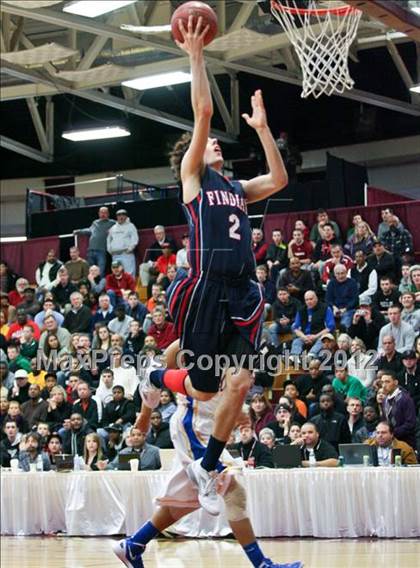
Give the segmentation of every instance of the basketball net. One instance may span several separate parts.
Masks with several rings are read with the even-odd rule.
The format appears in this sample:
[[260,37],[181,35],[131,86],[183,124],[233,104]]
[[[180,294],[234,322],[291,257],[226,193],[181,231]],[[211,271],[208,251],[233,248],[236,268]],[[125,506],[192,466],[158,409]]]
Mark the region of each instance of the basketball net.
[[350,89],[354,86],[354,82],[350,75],[348,64],[349,49],[356,35],[362,12],[350,6],[338,1],[318,2],[314,0],[309,0],[307,8],[299,8],[294,0],[271,0],[271,12],[281,25],[295,49],[301,65],[303,78],[303,89],[301,95],[304,99],[312,94],[316,99],[323,94],[330,95],[337,93],[343,93],[346,89]]

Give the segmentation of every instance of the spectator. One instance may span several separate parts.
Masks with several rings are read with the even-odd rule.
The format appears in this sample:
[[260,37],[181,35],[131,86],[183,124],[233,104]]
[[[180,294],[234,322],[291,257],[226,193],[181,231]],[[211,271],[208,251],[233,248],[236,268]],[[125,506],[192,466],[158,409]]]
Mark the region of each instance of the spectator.
[[402,361],[404,368],[404,372],[397,376],[399,385],[407,391],[413,400],[417,411],[420,407],[420,364],[416,358],[416,354],[413,350],[409,350],[402,353]]
[[40,331],[38,327],[33,320],[28,317],[24,308],[18,308],[16,311],[16,323],[12,323],[9,327],[9,331],[7,337],[7,341],[19,341],[21,336],[23,335],[23,330],[26,325],[32,325],[34,332],[34,338],[39,341],[40,337]]
[[308,410],[306,405],[303,401],[299,399],[300,394],[297,386],[293,380],[286,380],[283,385],[284,391],[284,395],[290,398],[295,406],[300,415],[307,419],[307,410]]
[[36,433],[40,436],[41,446],[42,448],[46,448],[48,441],[48,439],[51,434],[50,428],[48,423],[46,422],[38,422],[37,426],[36,427]]
[[395,337],[388,335],[384,335],[382,338],[381,350],[382,356],[378,359],[377,364],[378,371],[383,370],[389,371],[393,371],[398,377],[401,376],[404,371],[404,367],[402,361],[402,357],[400,353],[396,350],[396,346]]
[[96,400],[100,402],[102,405],[104,407],[113,400],[113,390],[112,392],[113,384],[113,371],[109,368],[104,368],[101,373],[100,378],[98,389],[96,390],[95,395]]
[[16,377],[16,372],[19,370],[24,370],[26,374],[31,371],[31,365],[29,360],[24,357],[20,353],[20,345],[16,344],[9,344],[7,348],[7,354],[9,370],[13,373],[15,373],[15,379]]
[[112,333],[116,333],[122,337],[124,341],[127,339],[129,332],[129,327],[131,322],[134,321],[132,317],[126,315],[125,307],[122,303],[115,308],[115,316],[108,324],[108,328]]
[[341,238],[340,237],[340,229],[335,221],[330,221],[327,211],[324,209],[318,209],[317,214],[317,222],[312,228],[310,232],[310,237],[309,237],[312,242],[317,243],[325,238],[325,225],[328,224],[330,225],[337,239]]
[[389,307],[400,305],[399,302],[399,295],[398,291],[394,286],[390,277],[384,276],[380,280],[380,288],[375,295],[372,300],[375,307],[381,311],[386,316]]
[[151,317],[150,315],[153,311],[158,305],[158,300],[159,296],[162,291],[162,286],[158,284],[153,284],[151,290],[151,296],[148,300],[146,304],[146,307],[149,313],[146,317]]
[[40,397],[41,390],[39,386],[32,383],[29,387],[28,392],[29,400],[23,403],[21,407],[22,415],[28,424],[31,430],[38,422],[45,422],[47,419],[48,404]]
[[[19,369],[14,372],[15,380],[15,384],[9,392],[9,396],[8,397],[10,401],[17,401],[20,405],[29,400],[29,391],[30,385],[28,381],[28,373],[23,369]],[[9,411],[10,413],[10,406]]]
[[70,349],[71,335],[69,331],[64,327],[59,327],[56,319],[52,312],[47,312],[44,321],[44,325],[45,329],[41,335],[39,342],[39,349],[44,350],[47,340],[50,335],[55,335],[62,349],[64,348],[68,350]]
[[65,420],[69,420],[73,411],[73,405],[66,400],[66,393],[63,387],[56,385],[52,387],[47,402],[48,406],[47,415],[47,421],[51,426],[51,432],[57,432],[64,427]]
[[83,295],[79,292],[73,292],[70,297],[71,308],[65,316],[63,325],[70,333],[81,332],[89,333],[91,326],[91,313],[89,308],[83,305]]
[[0,386],[5,388],[8,390],[13,387],[14,381],[14,374],[9,370],[9,366],[7,360],[1,360],[0,363]]
[[262,428],[266,427],[268,423],[272,422],[275,418],[274,414],[273,414],[271,405],[266,398],[264,394],[257,393],[252,396],[250,404],[250,417],[252,426],[257,436]]
[[311,422],[306,422],[301,429],[301,437],[303,440],[303,444],[301,448],[302,462],[302,467],[310,467],[310,456],[312,452],[315,457],[317,467],[338,467],[338,455],[334,447],[329,443],[321,438],[316,425]]
[[[288,397],[281,397],[279,404],[275,407],[275,420],[268,423],[266,427],[273,431],[275,436],[276,442],[280,444],[290,444],[290,439],[289,434],[296,417],[292,409],[292,405],[289,402]],[[303,422],[306,420],[299,414],[299,421]]]
[[24,301],[24,290],[29,287],[29,281],[25,278],[18,278],[15,285],[15,289],[10,291],[8,294],[8,299],[10,304],[15,307],[19,304]]
[[170,422],[170,419],[176,410],[177,406],[175,397],[172,391],[166,388],[162,388],[160,396],[160,402],[157,408],[161,414],[163,422],[168,423]]
[[253,428],[247,425],[243,425],[239,427],[240,437],[240,442],[232,447],[239,451],[244,463],[251,467],[256,468],[260,467],[273,468],[274,465],[271,453],[266,446],[257,440]]
[[140,326],[142,326],[145,318],[148,312],[146,307],[139,300],[138,294],[135,292],[130,292],[127,302],[127,306],[126,311],[127,315],[133,318],[139,322]]
[[16,279],[17,281],[17,275],[13,273],[13,272],[8,265],[7,261],[0,261],[0,292],[7,294],[15,289]]
[[135,256],[133,252],[138,244],[139,239],[137,230],[133,223],[131,223],[129,218],[125,209],[119,209],[116,213],[117,222],[109,229],[107,237],[107,251],[111,254],[113,263],[118,260],[124,268],[124,271],[134,277],[136,274],[136,263]]
[[388,230],[383,235],[381,239],[385,247],[390,253],[394,255],[394,258],[400,258],[405,254],[412,254],[414,250],[413,245],[413,239],[411,234],[406,228],[398,228],[399,220],[395,215],[390,215],[387,220]]
[[377,338],[381,329],[385,324],[385,319],[381,312],[372,304],[371,297],[363,295],[359,297],[359,305],[353,316],[351,325],[348,330],[349,336],[360,338],[364,342],[368,349],[374,349],[377,345]]
[[106,276],[106,286],[105,284],[106,291],[111,300],[111,302],[114,306],[121,302],[123,298],[123,294],[125,290],[135,291],[135,281],[132,275],[124,270],[123,265],[120,260],[113,260],[111,267],[112,273]]
[[288,246],[288,255],[289,259],[293,257],[299,259],[302,268],[309,267],[312,262],[312,258],[313,246],[310,241],[305,239],[303,230],[295,228],[292,235],[293,237]]
[[339,239],[335,235],[333,228],[331,224],[328,223],[323,226],[323,238],[317,241],[313,253],[312,257],[320,274],[322,274],[323,266],[325,262],[331,258],[332,254],[332,246],[340,243]]
[[286,288],[291,296],[302,302],[306,292],[313,289],[313,282],[310,274],[307,270],[302,270],[300,260],[293,256],[289,261],[289,268],[284,273],[280,274],[276,285],[277,289],[281,288]]
[[49,401],[48,400],[51,396],[51,392],[54,387],[57,386],[57,376],[55,372],[47,372],[45,376],[45,386],[41,391],[41,397],[45,400]]
[[[8,325],[6,316],[4,312],[0,310],[0,333],[3,337],[4,338],[4,342],[6,342],[5,336],[6,337],[7,336],[9,329],[9,325]],[[4,349],[2,345],[0,345],[0,349]]]
[[298,312],[292,328],[296,336],[292,343],[291,354],[296,355],[300,355],[305,347],[309,350],[310,355],[316,356],[322,348],[321,336],[325,334],[334,331],[335,325],[333,313],[330,307],[320,302],[315,292],[311,290],[306,292],[304,297],[305,305]]
[[265,265],[259,265],[256,269],[256,277],[257,281],[263,289],[263,293],[265,302],[265,317],[275,299],[276,295],[276,289],[274,283],[268,279],[268,271]]
[[157,470],[161,468],[161,462],[158,448],[150,445],[145,440],[145,434],[136,428],[132,428],[130,431],[130,447],[121,450],[118,454],[117,458],[113,461],[113,465],[118,465],[119,461],[119,456],[127,454],[138,454],[139,464],[138,469],[143,471],[146,470]]
[[332,382],[332,385],[335,391],[341,394],[347,401],[352,398],[359,398],[363,404],[366,400],[367,394],[367,388],[355,377],[348,374],[348,369],[344,366],[335,366],[335,376]]
[[347,277],[347,270],[345,266],[341,264],[337,264],[334,269],[335,278],[331,279],[327,287],[326,298],[328,305],[332,308],[335,318],[339,318],[341,326],[347,330],[350,327],[357,302],[358,295],[358,290],[356,282],[351,278]]
[[94,330],[98,324],[103,324],[107,325],[115,316],[113,308],[111,304],[110,295],[104,293],[99,296],[98,301],[98,308],[95,314],[91,318],[91,329]]
[[298,311],[302,307],[300,302],[296,299],[291,297],[289,291],[285,288],[278,288],[277,297],[272,306],[272,316],[273,322],[269,327],[270,342],[275,346],[280,346],[279,334],[291,333],[292,326]]
[[377,424],[375,431],[376,435],[365,442],[366,443],[377,447],[378,457],[378,466],[390,466],[394,461],[393,451],[396,450],[400,453],[402,465],[417,465],[417,459],[413,447],[406,443],[395,438],[394,433],[395,430],[389,422],[382,421]]
[[362,216],[359,214],[354,214],[352,217],[352,225],[348,230],[346,234],[347,241],[353,234],[354,234],[356,226],[360,223],[363,222]]
[[92,345],[93,349],[102,350],[105,354],[111,347],[111,334],[105,322],[100,324],[96,324],[93,339]]
[[[387,207],[381,210],[381,214],[382,222],[379,224],[377,233],[378,235],[378,239],[382,240],[382,239],[385,234],[389,229],[389,225],[388,221],[391,216],[394,216],[393,210],[389,207]],[[397,226],[400,230],[404,229],[404,225],[399,221]]]
[[122,426],[118,424],[111,424],[105,428],[108,435],[104,448],[109,461],[111,462],[115,460],[119,451],[126,447],[125,438],[124,440]]
[[96,401],[92,397],[92,393],[88,384],[85,382],[80,381],[77,386],[77,392],[79,400],[73,404],[73,411],[81,415],[87,422],[89,426],[92,430],[97,430],[99,421],[98,416],[98,409]]
[[345,246],[345,248],[348,252],[351,258],[355,258],[355,253],[358,251],[362,251],[365,255],[369,255],[372,251],[374,242],[376,239],[374,234],[367,222],[362,221],[356,225],[355,229],[354,234],[349,237]]
[[379,416],[374,406],[366,405],[363,410],[363,415],[364,425],[356,431],[354,438],[355,443],[364,443],[365,441],[375,437],[376,429],[379,420]]
[[62,312],[65,312],[70,309],[70,297],[73,292],[77,292],[77,286],[70,281],[70,277],[66,267],[62,266],[58,271],[58,281],[52,289],[51,289],[55,302],[59,305]]
[[381,378],[382,388],[386,396],[382,406],[385,418],[393,427],[395,436],[400,440],[405,442],[415,448],[415,433],[416,415],[414,403],[408,392],[403,389],[399,386],[397,376],[391,371],[387,371]]
[[176,256],[174,252],[170,243],[163,243],[161,249],[162,247],[162,253],[157,259],[155,264],[155,268],[157,272],[157,283],[161,283],[167,273],[169,266],[176,266]]
[[33,319],[41,309],[41,307],[35,296],[35,292],[33,288],[28,287],[23,290],[24,301],[20,303],[15,307],[18,309],[24,309],[27,315],[31,316]]
[[420,265],[415,265],[410,268],[410,278],[412,282],[412,284],[411,291],[415,294],[416,298],[417,303],[418,302],[420,301],[419,297],[420,289]]
[[328,442],[338,451],[338,444],[350,443],[352,437],[347,423],[345,417],[341,414],[335,411],[333,397],[327,394],[323,394],[320,396],[319,405],[320,413],[312,417],[311,420],[316,426],[319,432],[320,438]]
[[271,451],[276,445],[276,440],[274,432],[269,428],[267,427],[261,430],[259,436],[259,442],[264,445]]
[[376,241],[373,245],[373,254],[368,257],[367,261],[369,266],[377,272],[378,278],[389,277],[392,281],[396,281],[397,271],[394,256],[390,252],[386,251],[384,246],[381,241]]
[[136,417],[136,409],[133,401],[125,398],[124,388],[119,385],[112,386],[112,400],[105,405],[102,416],[102,423],[101,421],[102,428],[97,432],[102,436],[107,437],[102,431],[102,429],[110,424],[120,424],[124,430],[134,424]]
[[348,419],[347,423],[351,434],[351,442],[355,443],[357,440],[356,434],[359,430],[365,426],[363,415],[363,406],[361,401],[357,398],[353,397],[349,397],[347,401],[347,409]]
[[143,286],[148,286],[150,281],[151,275],[155,275],[155,264],[159,256],[162,256],[162,248],[165,243],[169,243],[171,245],[171,249],[175,252],[177,248],[174,240],[166,235],[165,228],[161,225],[157,225],[154,229],[155,240],[147,250],[144,262],[140,266],[140,271],[139,271],[141,282]]
[[88,246],[87,257],[88,263],[91,265],[98,265],[102,278],[105,274],[106,268],[107,239],[109,231],[115,224],[114,220],[109,219],[109,208],[104,206],[99,208],[98,215],[98,219],[92,222],[91,226],[87,229],[76,231],[75,232],[82,234],[90,234]]
[[108,462],[104,457],[101,446],[101,441],[99,436],[95,433],[90,433],[85,436],[83,456],[85,464],[85,469],[88,471],[96,471],[105,470],[107,466]]
[[136,320],[132,320],[129,325],[129,331],[124,347],[124,352],[134,356],[140,353],[142,349],[144,344],[145,334],[141,328],[140,323]]
[[23,332],[20,338],[21,350],[21,355],[27,359],[31,359],[37,355],[38,347],[38,343],[34,337],[34,330],[32,325],[28,324],[23,327]]
[[348,361],[348,370],[350,375],[356,377],[367,389],[371,387],[376,377],[376,365],[374,365],[374,357],[370,354],[366,354],[366,346],[361,338],[355,337],[351,342],[351,357]]
[[174,324],[169,322],[165,320],[165,315],[162,310],[156,308],[152,314],[152,320],[153,322],[147,334],[155,338],[157,345],[158,349],[166,349],[172,342],[176,340]]
[[416,305],[415,296],[412,292],[405,292],[401,295],[400,300],[401,304],[403,307],[401,314],[401,319],[412,327],[416,334],[420,332],[420,309],[416,309]]
[[395,347],[397,351],[401,353],[411,349],[415,339],[415,334],[412,326],[401,319],[401,309],[399,305],[396,305],[388,308],[388,313],[389,323],[382,327],[380,331],[378,345],[378,351],[381,352],[383,338],[387,336],[392,336],[395,340]]
[[0,445],[0,463],[1,467],[10,467],[10,460],[18,458],[19,450],[19,446],[22,438],[22,434],[19,430],[16,421],[6,418],[2,426],[3,436]]
[[359,295],[368,296],[372,296],[377,292],[378,284],[378,277],[375,269],[367,263],[366,256],[363,251],[360,250],[355,252],[355,266],[351,267],[350,276],[358,283],[358,291]]
[[57,257],[55,249],[50,249],[47,253],[46,260],[40,263],[37,268],[35,274],[35,280],[38,287],[38,291],[42,292],[51,290],[56,284],[58,279],[58,271],[63,265],[61,261],[57,259]]
[[270,280],[275,283],[277,280],[280,271],[288,266],[287,253],[288,251],[287,244],[283,242],[282,230],[278,229],[274,229],[272,232],[272,243],[268,247],[265,260],[270,272]]
[[20,444],[19,451],[19,468],[28,473],[30,470],[30,465],[36,463],[39,455],[42,459],[43,471],[50,471],[51,465],[48,454],[42,451],[40,436],[36,433],[29,433],[24,436]]
[[83,455],[85,437],[92,431],[87,422],[80,413],[74,411],[71,415],[69,420],[66,420],[64,424],[64,431],[62,435],[63,450],[65,454],[69,454],[81,456]]
[[167,422],[163,422],[161,414],[159,410],[155,409],[151,414],[150,421],[151,419],[151,427],[146,439],[147,443],[153,446],[155,446],[161,449],[169,449],[173,448],[173,446],[170,434],[169,425]]
[[308,408],[319,400],[323,387],[330,384],[321,367],[321,361],[316,359],[310,361],[309,365],[308,374],[300,375],[295,381],[296,385],[301,397],[305,402]]
[[[321,389],[320,397],[323,394],[328,394],[332,398],[334,405],[334,410],[345,417],[347,412],[346,409],[346,405],[343,398],[340,394],[335,391],[331,383],[326,383]],[[311,409],[310,416],[314,416],[320,412],[319,402],[311,405]]]
[[3,292],[0,292],[0,313],[4,314],[5,319],[5,323],[10,323],[14,321],[16,316],[16,308],[10,304],[9,299],[7,294]]
[[58,327],[62,326],[64,320],[64,316],[59,312],[55,310],[55,305],[52,299],[48,298],[44,300],[42,306],[43,310],[36,314],[34,320],[38,327],[43,331],[45,318],[48,313],[54,317]]
[[87,281],[89,282],[91,291],[97,295],[101,294],[104,290],[105,286],[105,277],[101,275],[100,267],[96,265],[91,265],[89,269],[87,277]]
[[63,453],[61,437],[56,433],[54,433],[49,436],[46,451],[49,457],[52,469],[56,469],[56,456]]
[[114,387],[118,385],[124,387],[125,397],[132,401],[135,392],[139,385],[139,380],[137,376],[136,369],[132,366],[122,366],[122,351],[113,347],[111,357],[111,369],[114,375],[114,382],[113,380]]
[[[16,422],[18,428],[21,433],[27,433],[29,430],[29,426],[26,421],[23,417],[21,413],[20,403],[16,400],[9,400],[9,406],[8,413],[6,419],[10,419]],[[29,401],[29,396],[28,399]]]
[[403,263],[401,267],[401,271],[402,275],[398,289],[401,295],[406,292],[411,292],[412,290],[412,282],[410,276],[410,271],[411,265],[407,263]]
[[252,231],[252,248],[257,266],[265,262],[266,257],[268,249],[268,245],[264,241],[264,235],[262,230],[258,228],[254,228]]
[[334,270],[337,265],[340,264],[345,266],[347,272],[349,273],[353,266],[353,260],[348,256],[344,254],[341,245],[336,244],[331,247],[331,258],[328,259],[323,266],[322,273],[322,282],[327,285],[330,281],[330,280],[335,278]]
[[80,257],[80,252],[78,247],[74,246],[69,249],[70,260],[65,263],[65,266],[68,272],[71,283],[78,284],[82,280],[87,279],[89,272],[89,266],[88,262]]
[[301,230],[303,234],[304,238],[304,240],[310,240],[310,233],[309,229],[306,225],[302,220],[299,219],[295,221],[294,230]]
[[188,259],[189,233],[184,233],[181,238],[182,248],[177,251],[176,258],[176,268],[179,270],[183,270],[185,273],[189,270],[190,266]]

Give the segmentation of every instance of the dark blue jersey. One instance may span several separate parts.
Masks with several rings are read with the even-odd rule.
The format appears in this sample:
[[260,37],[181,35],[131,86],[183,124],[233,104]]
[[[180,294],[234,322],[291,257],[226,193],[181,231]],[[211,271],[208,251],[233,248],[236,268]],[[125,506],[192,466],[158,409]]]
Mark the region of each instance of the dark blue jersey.
[[189,261],[193,275],[208,273],[234,278],[252,274],[255,269],[255,262],[251,244],[251,228],[247,213],[246,198],[242,185],[237,181],[230,181],[210,167],[206,167],[201,180],[201,189],[196,198],[188,204],[183,204],[188,220],[190,241],[189,252]]

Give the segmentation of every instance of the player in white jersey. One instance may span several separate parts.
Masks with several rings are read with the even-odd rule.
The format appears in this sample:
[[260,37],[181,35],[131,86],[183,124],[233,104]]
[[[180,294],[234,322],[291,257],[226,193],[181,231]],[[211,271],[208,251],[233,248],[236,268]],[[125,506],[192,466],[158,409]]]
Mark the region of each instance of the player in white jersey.
[[[142,557],[147,543],[184,516],[200,508],[197,486],[193,483],[187,473],[187,468],[190,463],[202,457],[213,428],[215,410],[222,394],[218,393],[213,399],[205,402],[195,400],[188,396],[178,395],[178,406],[170,421],[171,438],[175,449],[175,460],[163,493],[156,501],[158,506],[150,521],[146,522],[135,534],[116,543],[113,547],[114,552],[123,563],[130,568],[144,568]],[[233,533],[253,566],[257,568],[302,568],[303,564],[299,562],[287,564],[276,564],[264,556],[258,544],[246,511],[246,495],[242,486],[227,470],[218,476],[219,493],[224,500],[226,515]],[[135,427],[146,432],[152,410],[145,402],[143,397],[142,410]],[[233,463],[232,459],[226,451],[221,456],[222,462]],[[221,471],[225,468],[220,464],[217,471]],[[146,397],[149,405],[151,397]]]

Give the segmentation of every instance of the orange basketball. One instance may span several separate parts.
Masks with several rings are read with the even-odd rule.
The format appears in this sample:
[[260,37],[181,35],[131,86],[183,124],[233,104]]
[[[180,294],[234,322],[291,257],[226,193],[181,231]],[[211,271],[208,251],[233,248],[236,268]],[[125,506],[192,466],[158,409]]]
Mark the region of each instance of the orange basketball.
[[202,30],[208,25],[210,26],[204,39],[204,45],[208,45],[213,40],[217,33],[217,17],[211,6],[199,1],[189,1],[178,7],[172,15],[171,21],[172,37],[182,43],[183,39],[178,27],[178,21],[182,20],[186,30],[188,26],[188,20],[190,16],[194,16],[194,26],[195,26],[199,17],[201,16],[203,20],[202,25]]

